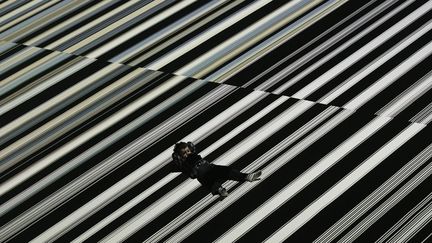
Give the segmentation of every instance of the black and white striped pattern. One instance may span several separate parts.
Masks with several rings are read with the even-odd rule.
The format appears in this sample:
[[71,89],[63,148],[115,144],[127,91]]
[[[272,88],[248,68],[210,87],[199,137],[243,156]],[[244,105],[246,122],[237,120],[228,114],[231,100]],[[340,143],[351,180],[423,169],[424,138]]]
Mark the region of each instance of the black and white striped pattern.
[[[0,242],[123,242],[282,242],[373,242],[426,242],[432,240],[432,129],[432,1],[420,0],[351,1],[347,0],[235,1],[165,1],[75,0],[23,1],[0,2],[0,223]],[[245,172],[263,170],[262,180],[251,183],[225,182],[230,195],[222,201],[206,192],[198,182],[168,170],[173,144],[179,141],[194,141],[202,156],[216,164],[230,165]]]

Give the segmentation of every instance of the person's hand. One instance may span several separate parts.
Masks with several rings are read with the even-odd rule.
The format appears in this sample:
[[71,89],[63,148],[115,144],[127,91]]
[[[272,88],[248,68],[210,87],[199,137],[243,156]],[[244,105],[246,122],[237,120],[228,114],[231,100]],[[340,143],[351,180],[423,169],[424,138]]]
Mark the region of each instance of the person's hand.
[[197,160],[201,160],[203,158],[198,154],[194,153],[194,154],[189,155],[190,158],[195,161]]

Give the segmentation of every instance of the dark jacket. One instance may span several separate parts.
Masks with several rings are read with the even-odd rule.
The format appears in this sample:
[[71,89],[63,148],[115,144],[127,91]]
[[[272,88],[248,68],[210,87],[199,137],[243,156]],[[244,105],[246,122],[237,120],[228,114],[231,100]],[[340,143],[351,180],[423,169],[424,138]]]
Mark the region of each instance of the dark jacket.
[[171,171],[174,172],[181,172],[193,179],[197,178],[201,173],[205,166],[202,165],[209,165],[208,161],[204,160],[200,155],[196,154],[192,154],[188,156],[188,157],[185,161],[175,160],[172,161],[171,166]]

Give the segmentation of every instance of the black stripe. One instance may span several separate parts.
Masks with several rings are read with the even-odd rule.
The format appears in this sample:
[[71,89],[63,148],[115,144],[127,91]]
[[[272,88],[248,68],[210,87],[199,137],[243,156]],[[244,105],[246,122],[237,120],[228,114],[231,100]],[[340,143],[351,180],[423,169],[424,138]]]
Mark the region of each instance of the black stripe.
[[398,79],[388,87],[375,96],[361,107],[360,109],[365,111],[372,112],[376,112],[388,103],[398,95],[400,94],[408,88],[422,77],[429,72],[430,64],[432,61],[432,55],[423,60],[423,61],[416,66]]
[[[333,166],[326,171],[304,189],[303,189],[265,219],[262,221],[241,239],[247,241],[251,239],[264,240],[272,234],[277,229],[281,227],[290,219],[299,213],[323,193],[329,189],[370,155],[407,125],[406,122],[402,123],[390,123],[360,145],[355,148]],[[331,148],[332,150],[337,143],[332,141],[333,146]]]
[[[64,79],[45,90],[23,103],[19,105],[12,110],[4,114],[1,118],[0,124],[6,124],[12,121],[20,116],[24,113],[29,111],[35,108],[39,105],[53,97],[75,84],[80,80],[84,79],[101,69],[105,67],[108,64],[101,62],[94,62]],[[34,127],[42,124],[47,121],[45,119],[41,120],[40,118],[36,118],[28,123],[24,126],[20,127],[18,131],[20,135],[16,137],[12,138],[9,136],[2,138],[2,143],[5,142],[10,143],[14,141],[25,134],[25,132]],[[57,112],[54,110],[50,110],[49,113]]]
[[[51,152],[59,148],[63,145],[70,141],[104,120],[132,102],[134,100],[140,97],[144,93],[151,89],[158,82],[168,78],[168,75],[161,75],[152,82],[125,97],[124,99],[103,110],[99,114],[94,114],[91,118],[70,131],[38,150],[27,157],[22,159],[22,162],[17,166],[27,166],[41,159]],[[60,162],[53,166],[54,168],[46,172],[46,174],[63,164],[67,162],[69,158],[73,157],[71,154],[62,159],[65,161]],[[108,134],[113,133],[117,129],[111,129],[110,132],[105,132],[105,135],[99,135],[99,139],[92,138],[94,141],[98,141]],[[15,192],[12,191],[4,195],[8,199],[20,191],[19,188]],[[33,184],[36,180],[26,183],[21,187],[26,188]],[[129,120],[132,120],[137,117],[139,112],[135,112]],[[156,105],[157,101],[152,104],[149,104],[149,107]],[[80,151],[87,148],[80,147]],[[117,124],[117,128],[121,127],[122,125]],[[74,152],[75,156],[79,155],[79,153]],[[87,142],[88,146],[90,146],[91,142]],[[153,127],[151,126],[146,129],[150,129]],[[169,95],[169,92],[164,95]],[[111,149],[106,151],[112,151]]]
[[[10,5],[7,7],[1,10],[0,11],[0,16],[4,16],[2,15],[7,14],[9,13],[3,13],[7,10],[5,9],[9,9],[11,12],[25,4],[26,1],[15,1],[15,3]],[[20,15],[24,15],[30,12],[44,4],[44,3],[45,2],[41,1],[29,8],[27,8],[21,12],[19,12]],[[0,26],[1,26],[8,23],[8,22],[13,21],[13,20],[15,16],[12,16],[0,22]],[[28,18],[23,19],[23,21],[31,17],[32,16],[26,17]],[[14,8],[12,7],[17,7],[13,10],[9,8]],[[6,28],[4,31],[7,30]],[[27,2],[29,2],[28,0]]]
[[39,26],[37,27],[39,28],[34,29],[30,32],[28,32],[24,35],[21,35],[19,39],[14,40],[19,43],[24,43],[29,40],[38,35],[43,33],[69,19],[83,11],[88,8],[94,5],[94,1],[88,1],[83,5],[82,5],[74,10],[55,17],[54,20],[50,20],[47,24]]
[[[227,123],[221,127],[216,131],[210,134],[204,139],[199,143],[199,148],[204,148],[208,147],[223,136],[228,133],[235,128],[239,126],[248,119],[254,115],[259,112],[267,106],[272,102],[273,102],[280,97],[273,95],[268,95],[253,106],[243,112],[232,120]],[[218,157],[224,149],[219,148],[205,157],[207,160],[212,161]],[[230,146],[224,146],[227,148]]]
[[280,7],[286,3],[283,1],[274,1],[267,4],[250,15],[242,19],[230,26],[225,29],[221,32],[212,37],[178,58],[174,61],[162,67],[160,70],[167,72],[173,72],[213,48],[237,33],[241,30],[246,28],[251,25],[259,19],[278,9]]
[[[215,18],[211,21],[198,28],[185,36],[181,38],[174,43],[166,47],[154,55],[153,55],[137,64],[137,66],[145,67],[145,66],[154,61],[173,50],[179,46],[184,44],[191,39],[203,32],[207,30],[219,22],[235,13],[245,7],[250,3],[246,1],[241,3],[230,9],[224,13]],[[131,62],[137,58],[139,58],[139,55],[135,58],[127,61],[126,63]],[[155,48],[156,47],[164,43],[162,42],[155,44]],[[203,18],[207,17],[207,15],[200,17],[197,21],[199,21]],[[178,32],[174,34],[179,34]],[[184,27],[188,28],[189,26]],[[178,31],[181,32],[182,30]],[[217,9],[216,11],[220,8]]]
[[174,14],[164,19],[158,23],[154,25],[123,43],[110,50],[110,51],[97,58],[99,59],[108,60],[116,56],[131,47],[143,40],[145,38],[152,35],[171,24],[177,20],[183,17],[199,8],[207,2],[198,1],[188,6],[187,6]]
[[[25,0],[27,1],[16,1],[13,3],[8,5],[7,7],[0,9],[0,15],[4,15],[8,13],[9,12],[14,11],[12,10],[20,7],[29,2],[29,0]],[[1,1],[1,3],[3,3],[7,1],[5,0],[6,1]]]
[[107,43],[135,27],[146,21],[154,16],[176,4],[176,2],[171,2],[167,1],[160,4],[143,13],[139,16],[131,20],[119,27],[89,44],[73,52],[79,55],[86,55],[94,50]]
[[[70,213],[72,209],[76,209],[89,200],[88,195],[96,195],[105,190],[127,175],[142,165],[142,161],[148,161],[156,155],[155,152],[147,151],[110,173],[110,176],[104,175],[105,177],[95,184],[76,195],[69,195],[70,197],[75,196],[72,200],[46,215],[42,221],[38,223],[37,229],[33,229],[33,226],[19,234],[18,238],[35,230],[38,232],[51,226]],[[105,149],[95,156],[89,159],[88,162],[83,164],[54,183],[44,190],[25,202],[25,205],[20,206],[9,212],[5,217],[9,220],[18,215],[25,210],[24,206],[29,207],[47,196],[49,192],[53,192],[95,165],[132,141],[142,134],[146,129],[153,127],[162,120],[167,119],[160,116],[141,126],[127,136]],[[82,153],[87,148],[113,133],[137,116],[141,115],[142,111],[137,111],[112,127],[101,133],[76,149],[63,157],[18,187],[30,186],[45,176],[50,172]],[[191,122],[187,123],[185,129],[180,129],[163,139],[164,144],[171,146],[173,138],[179,137],[179,133],[189,132],[201,123],[207,122],[205,118],[209,114],[203,114],[199,122],[197,118]],[[148,105],[154,106],[164,100],[167,97],[159,97]],[[173,89],[184,88],[191,80],[184,82]],[[237,95],[231,95],[229,98],[236,100],[240,98],[237,92]],[[209,110],[225,108],[219,106]],[[173,94],[170,92],[166,92],[163,96]],[[172,110],[177,111],[177,107],[172,107]],[[144,111],[149,109],[143,106]],[[165,117],[169,112],[163,114]],[[141,157],[146,155],[147,159]],[[227,102],[228,99],[223,100]]]
[[[105,29],[152,2],[140,1],[80,34],[72,36],[52,49],[61,51],[86,40],[99,31],[106,30],[105,34],[70,54],[60,54],[14,80],[9,80],[0,99],[5,104],[52,76],[80,61],[94,62],[85,66],[0,116],[2,128],[110,64],[125,52],[132,51],[133,55],[122,61],[125,65],[114,65],[115,70],[33,120],[0,138],[0,149],[12,149],[2,156],[0,183],[18,182],[16,176],[42,161],[53,152],[59,153],[66,144],[90,132],[112,116],[155,91],[175,78],[178,82],[138,109],[74,147],[71,151],[50,162],[46,167],[6,191],[0,198],[5,203],[49,177],[74,162],[76,167],[67,171],[44,187],[11,205],[0,216],[1,231],[6,235],[1,241],[18,242],[30,241],[165,151],[171,150],[174,143],[186,136],[260,87],[253,104],[241,110],[216,127],[206,127],[209,131],[197,140],[198,152],[210,146],[285,94],[288,99],[207,155],[206,159],[212,161],[244,142],[250,135],[269,124],[271,120],[302,102],[306,102],[311,106],[288,123],[252,147],[231,164],[241,170],[256,162],[261,170],[275,162],[282,163],[278,169],[205,223],[193,221],[198,217],[204,216],[219,202],[216,195],[202,208],[172,226],[173,221],[209,194],[202,186],[181,198],[174,198],[174,204],[147,222],[135,222],[139,227],[125,241],[140,242],[171,225],[159,238],[164,241],[190,227],[190,223],[204,223],[183,241],[213,241],[230,229],[374,119],[387,119],[376,115],[412,89],[429,73],[432,56],[428,56],[363,104],[356,112],[344,110],[342,106],[367,89],[429,42],[430,30],[339,96],[328,105],[314,103],[327,94],[430,21],[431,11],[415,20],[360,58],[302,100],[289,98],[408,15],[430,1],[348,1],[266,54],[248,62],[241,70],[236,70],[221,84],[186,77],[180,78],[171,73],[186,65],[246,28],[285,5],[286,1],[273,1],[233,24],[158,70],[141,70],[139,75],[110,90],[97,100],[62,121],[55,121],[88,98],[132,72],[138,71],[134,66],[144,67],[156,61],[227,19],[254,3],[226,1],[211,10],[204,1],[196,1],[117,46],[112,46],[96,60],[89,60],[84,56],[111,42],[116,38],[181,2],[166,0],[113,30]],[[409,106],[390,114],[396,116],[329,168],[272,213],[246,231],[239,241],[252,242],[265,240],[321,196],[406,128],[425,119],[432,100],[432,89],[411,98]],[[62,1],[38,11],[0,32],[4,39],[14,34],[17,44],[7,41],[2,42],[0,81],[9,78],[53,52],[44,48],[83,26],[123,6],[128,2],[115,0],[56,31],[52,29],[94,5],[98,1],[90,1],[28,29],[33,22],[65,7]],[[432,143],[430,125],[420,131],[332,201],[291,235],[288,242],[311,242],[332,227],[337,227],[340,220],[371,195],[384,183]],[[386,211],[355,241],[366,242],[376,240],[385,235],[387,241],[407,227],[431,202],[413,210],[424,198],[430,197],[429,178]],[[58,242],[70,242],[170,174],[169,165],[159,164],[143,177],[138,184],[126,189],[63,230]],[[89,238],[88,243],[101,240],[161,199],[186,180],[185,175],[174,175],[172,180],[119,216]],[[417,179],[421,170],[430,167],[430,158],[410,171],[372,204],[335,233],[335,241],[339,240],[364,223],[411,181]],[[349,46],[279,94],[270,94],[310,67],[402,4],[408,6]],[[197,19],[141,50],[138,46],[159,32],[167,34],[166,28],[202,7],[207,9]],[[243,55],[295,21],[331,1],[325,1],[280,28],[203,75],[207,78]],[[228,9],[213,20],[170,45],[160,48],[193,28],[206,18],[225,7]],[[35,206],[71,186],[77,187],[50,205],[39,207]],[[42,1],[2,21],[7,24],[49,2]],[[429,222],[410,239],[417,242],[430,237]],[[305,142],[311,142],[288,161],[279,161],[280,157]],[[27,141],[23,141],[26,135],[54,120],[53,126]],[[13,11],[29,1],[17,1],[0,10],[3,15]],[[337,116],[346,117],[330,130],[328,122]],[[243,183],[233,183],[229,196],[234,196]],[[15,60],[15,55],[27,50],[37,52]],[[79,178],[90,172],[95,173],[87,182]],[[110,159],[121,151],[128,153],[126,157]],[[197,88],[181,97],[179,92],[193,87]],[[22,45],[34,38],[33,44],[43,49]],[[261,160],[264,153],[277,148],[276,152]],[[94,169],[103,165],[107,167],[97,175]],[[133,152],[127,150],[132,145],[142,146]],[[373,12],[375,16],[353,24]],[[18,141],[23,143],[16,148],[8,147]],[[324,48],[316,48],[330,40],[334,40]],[[413,214],[407,219],[402,219],[410,210]],[[322,136],[310,141],[309,135]],[[324,127],[329,130],[326,134],[319,133]],[[139,117],[141,123],[131,127]],[[14,65],[3,65],[9,59]],[[188,118],[182,111],[188,107]],[[40,38],[36,36],[45,33],[50,35]],[[76,160],[88,152],[93,154]],[[165,103],[175,97],[178,101]],[[328,115],[318,122],[314,119]],[[167,127],[155,129],[163,123]],[[334,38],[342,32],[344,37]],[[156,111],[148,118],[149,111]],[[151,136],[142,136],[151,131]]]
[[[345,18],[351,13],[362,7],[364,3],[357,1],[349,1],[323,18],[322,20],[315,23],[282,45],[258,60],[252,65],[234,76],[225,82],[234,85],[241,85],[264,72],[272,65],[286,57],[288,53],[292,53],[294,52],[303,46],[309,41],[315,38],[326,30],[334,26],[335,22],[339,22],[341,18]],[[375,8],[380,3],[379,1],[352,17],[348,21],[322,37],[309,47],[285,61],[272,71],[262,77],[249,87],[253,88],[266,81],[287,66],[291,64],[331,37],[339,32],[348,25],[351,24],[359,18]],[[290,77],[302,71],[313,63],[314,58],[306,64],[298,67],[300,69],[288,77]],[[266,90],[270,92],[273,91],[289,79],[282,80],[272,87]],[[334,49],[330,48],[324,51],[327,54]]]
[[414,2],[399,12],[369,33],[361,38],[334,57],[329,60],[318,68],[313,71],[309,74],[304,77],[296,83],[284,91],[282,94],[288,95],[292,95],[301,89],[306,85],[311,82],[330,69],[337,63],[342,61],[363,46],[392,26],[398,22],[407,15],[413,11],[420,5],[419,2]]
[[[48,14],[50,12],[49,10],[56,7],[56,5],[63,3],[60,1],[58,2],[54,4],[49,6],[45,6],[45,7],[39,10],[32,15],[25,18],[15,25],[13,25],[9,27],[1,32],[0,33],[1,34],[14,28],[18,25],[27,21],[27,25],[29,21],[32,17],[33,18],[38,15],[43,16],[43,14],[46,10]],[[19,13],[22,14],[22,12]]]
[[[13,45],[7,49],[1,52],[0,55],[0,61],[6,60],[8,58],[17,53],[27,48],[24,46],[13,43],[12,43]],[[4,45],[3,43],[2,45]]]
[[[359,71],[370,63],[376,58],[383,54],[387,51],[398,42],[411,34],[430,19],[430,14],[427,13],[420,18],[387,41],[385,42],[367,55],[359,60],[327,83],[322,87],[305,98],[311,100],[317,100],[354,74]],[[419,38],[414,42],[392,58],[388,62],[388,64],[381,65],[389,68],[393,68],[397,65],[415,52],[430,41],[428,37],[432,32],[432,31],[428,31],[426,34]],[[367,80],[375,80],[368,76]]]
[[430,176],[425,180],[417,187],[405,197],[396,205],[393,207],[382,217],[356,239],[360,242],[368,242],[377,240],[379,238],[407,213],[412,209],[427,196],[430,192],[430,185],[432,182],[432,176]]
[[[371,85],[389,72],[398,65],[428,42],[430,38],[429,38],[427,34],[420,38],[403,50],[397,54],[385,63],[369,74],[361,80],[331,102],[329,103],[332,105],[343,105],[353,98],[362,91],[367,88]],[[414,71],[412,72],[410,71],[399,79],[403,80],[407,79],[410,84],[410,81],[416,81],[418,78]],[[414,68],[418,71],[425,69],[419,64],[420,68]],[[427,61],[422,61],[423,65],[426,65]],[[377,111],[376,108],[371,111],[373,112]],[[432,33],[429,30],[428,33]],[[424,59],[429,60],[430,58]],[[426,13],[425,17],[428,15]]]
[[[156,47],[159,46],[171,38],[190,28],[210,15],[216,12],[230,4],[230,2],[226,2],[219,5],[212,10],[200,16],[193,22],[188,24],[168,35],[162,39],[158,42],[143,50],[124,61],[125,63],[129,63],[139,58],[143,54]],[[157,53],[166,53],[171,50],[177,46],[179,46],[185,42],[188,38],[186,36],[175,42],[175,45],[171,45],[165,48],[162,52]],[[127,41],[131,43],[129,46],[132,46],[134,42],[139,42],[151,35],[142,35],[140,34]],[[230,11],[234,11],[235,8],[224,13],[223,15],[228,15]],[[145,66],[145,60],[137,66]],[[148,60],[147,64],[151,60],[156,60],[156,56]],[[200,29],[205,30],[205,27],[201,27]],[[220,15],[219,18],[223,18]],[[191,36],[194,34],[188,34]],[[199,30],[194,30],[197,31]],[[154,34],[156,33],[151,33]]]
[[417,232],[416,233],[413,238],[409,239],[413,242],[428,242],[427,240],[431,241],[430,240],[430,238],[432,234],[430,229],[432,228],[432,221],[430,221],[425,225]]
[[51,43],[74,31],[82,26],[84,26],[89,23],[106,14],[114,10],[127,2],[123,1],[112,1],[111,3],[106,6],[99,8],[95,11],[93,12],[89,15],[82,18],[66,27],[63,27],[60,31],[56,31],[56,33],[55,34],[51,34],[48,36],[40,40],[35,42],[33,45],[43,47],[45,47]]
[[[271,34],[266,38],[264,38],[257,42],[255,44],[240,52],[226,61],[220,64],[219,67],[223,67],[227,65],[232,61],[240,57],[249,51],[266,41],[267,38],[271,38],[269,37],[273,35]],[[322,5],[322,4],[313,7],[309,9],[305,12],[295,18],[294,18],[289,22],[284,25],[273,31],[273,33],[277,33],[288,27],[300,19],[304,17],[314,11]],[[220,69],[216,69],[201,77],[204,79],[208,78],[210,76],[214,73],[218,71]]]
[[36,81],[44,77],[44,76],[48,77],[48,75],[55,73],[57,69],[61,69],[61,67],[66,65],[74,60],[76,57],[69,55],[62,55],[64,59],[60,61],[50,67],[46,68],[45,67],[47,66],[44,66],[44,70],[38,73],[33,76],[29,77],[24,81],[23,82],[7,92],[6,92],[1,95],[0,96],[0,100],[6,99],[6,98],[10,99],[10,96],[13,94],[23,93],[26,88],[30,88],[34,83]]
[[[321,235],[326,229],[330,227],[377,188],[426,147],[431,140],[425,133],[419,133],[393,153],[365,176],[330,204],[321,211],[292,235],[289,240],[295,242],[298,240],[307,242],[311,242]],[[366,143],[355,149],[359,152],[350,155],[331,169],[326,178],[320,177],[319,180],[323,184],[334,183],[337,181],[327,183],[326,179],[332,181],[331,173],[338,178],[338,179],[356,166],[369,155],[373,153],[393,136],[396,131],[407,125],[406,122],[394,120],[376,134]],[[352,225],[356,225],[360,220],[365,219],[363,215]],[[349,226],[344,234],[353,228],[353,226]],[[334,241],[341,240],[338,236]],[[316,185],[315,189],[321,190]],[[372,210],[376,209],[376,206],[370,209]],[[400,189],[399,185],[395,190]],[[382,199],[386,200],[388,196]],[[422,166],[421,168],[416,171],[422,170]],[[392,131],[389,129],[397,129]],[[356,155],[361,157],[353,156]]]
[[[201,186],[194,194],[187,197],[175,206],[164,213],[130,237],[128,240],[133,242],[142,241],[154,234],[160,227],[168,223],[176,217],[178,216],[195,203],[201,198],[208,193]],[[274,101],[276,97],[267,96],[263,101],[258,103],[254,106],[245,111],[240,115],[216,131],[206,138],[203,145],[201,141],[198,145],[200,147],[205,147],[204,143],[212,143],[218,140],[220,135],[227,134],[222,131],[236,127],[253,115],[260,109],[264,108],[265,103]],[[223,151],[232,144],[238,143],[231,140],[218,149],[204,158],[212,162],[216,156],[220,156]],[[243,138],[256,130],[256,128],[244,131],[232,140],[240,140],[239,135],[243,140]],[[281,112],[273,111],[268,117],[261,119],[261,121],[276,115]],[[265,123],[258,121],[256,124],[257,128]],[[241,169],[236,162],[234,166]],[[195,195],[196,193],[202,196],[197,198]],[[208,207],[214,204],[214,202],[206,207]],[[285,103],[288,105],[292,105],[292,101],[291,104]]]
[[[280,168],[264,181],[255,187],[249,192],[216,216],[210,220],[207,224],[200,228],[185,240],[193,242],[197,239],[206,239],[203,241],[212,241],[248,214],[254,210],[276,193],[314,163],[334,148],[334,144],[338,144],[355,131],[364,123],[369,121],[366,117],[354,114],[330,132],[308,147],[286,164]],[[306,117],[300,118],[299,122],[306,122]]]
[[414,102],[406,109],[397,116],[398,117],[402,119],[407,119],[407,120],[412,118],[419,113],[427,106],[432,103],[432,89],[431,89],[419,98]]
[[[123,10],[100,23],[87,30],[83,33],[70,39],[62,44],[56,47],[55,50],[63,51],[72,46],[101,30],[130,14],[149,3],[151,1],[147,0],[149,1],[139,1],[126,9]],[[127,2],[121,1],[125,4]],[[48,42],[47,45],[49,44]]]
[[[13,75],[34,62],[39,61],[37,60],[41,59],[50,54],[50,52],[42,49],[38,49],[35,53],[32,54],[32,56],[28,56],[21,59],[19,62],[12,66],[7,67],[5,73],[4,71],[1,75],[0,73],[0,80],[2,80],[8,78],[8,77]],[[20,49],[18,48],[14,48],[13,51]],[[30,48],[26,48],[24,49],[28,49]],[[1,123],[4,124],[6,123]]]
[[[53,108],[49,111],[50,115],[34,126],[29,132],[33,131],[34,129],[59,116],[73,107],[102,89],[117,79],[127,74],[131,71],[130,67],[124,66],[115,70],[108,75],[89,86],[89,87],[72,98]],[[18,172],[17,169],[22,169],[32,164],[33,161],[36,161],[49,153],[54,148],[58,148],[66,143],[74,137],[79,135],[77,129],[73,130],[45,146],[29,155],[14,166],[5,171],[1,176],[0,181],[3,181],[14,176]],[[96,124],[95,117],[93,121],[83,124],[78,128],[90,128],[90,126]],[[17,140],[27,134],[23,134],[8,142],[10,143]],[[98,121],[101,121],[101,117],[96,117]],[[14,155],[14,153],[4,159],[6,160],[9,157]],[[24,147],[21,152],[26,148]],[[79,131],[83,133],[83,130]]]

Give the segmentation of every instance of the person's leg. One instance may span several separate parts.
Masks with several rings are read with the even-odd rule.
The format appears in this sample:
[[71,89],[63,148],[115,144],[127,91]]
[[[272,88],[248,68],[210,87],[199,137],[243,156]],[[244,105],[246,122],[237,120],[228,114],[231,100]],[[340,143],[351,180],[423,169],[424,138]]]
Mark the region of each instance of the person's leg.
[[215,180],[212,185],[211,188],[211,193],[214,195],[219,195],[223,197],[226,197],[228,194],[227,190],[223,187],[222,186],[222,185],[224,181],[222,180]]
[[215,178],[218,179],[231,180],[243,182],[244,181],[252,182],[260,179],[262,172],[260,171],[255,172],[246,174],[247,173],[243,173],[236,169],[229,166],[222,166],[216,165],[215,164],[214,169],[216,175]]
[[220,195],[224,197],[228,195],[227,194],[226,189],[222,188],[221,186],[223,182],[223,181],[220,180],[219,175],[220,171],[218,169],[214,170],[215,165],[211,164],[209,167],[203,168],[200,169],[198,175],[198,180],[201,184],[204,187],[213,195]]
[[197,178],[198,180],[204,188],[205,188],[210,192],[213,194],[213,189],[212,187],[215,179],[211,169],[212,166],[208,165],[209,166],[201,166],[198,172]]
[[222,185],[225,181],[230,180],[241,181],[245,181],[247,174],[241,172],[231,167],[227,166],[214,165],[213,164],[212,169],[210,174],[213,180],[212,190],[212,194],[214,195],[218,194],[224,197],[228,196],[228,192],[227,191]]
[[219,180],[228,180],[241,181],[245,181],[248,174],[243,173],[236,169],[229,166],[214,165],[213,169],[212,169],[216,179]]
[[[202,185],[208,189],[212,194],[213,195],[219,195],[225,198],[228,194],[225,188],[221,187],[224,182],[232,177],[231,173],[230,168],[226,166],[222,166],[211,164],[211,166],[207,169],[205,173],[199,174],[198,179]],[[243,175],[241,179],[244,179],[246,174],[244,175]],[[233,176],[237,176],[239,175],[235,175]]]
[[212,164],[211,168],[205,175],[205,179],[207,186],[211,184],[210,189],[213,195],[217,195],[218,194],[224,197],[228,195],[226,189],[222,187],[223,183],[228,180],[241,181],[239,182],[247,181],[251,182],[254,181],[259,180],[259,176],[261,175],[261,171],[256,172],[247,174],[241,172],[233,167],[227,166],[216,165]]
[[213,194],[213,190],[212,185],[213,187],[213,181],[206,180],[208,179],[206,178],[197,178],[200,183],[205,189]]

